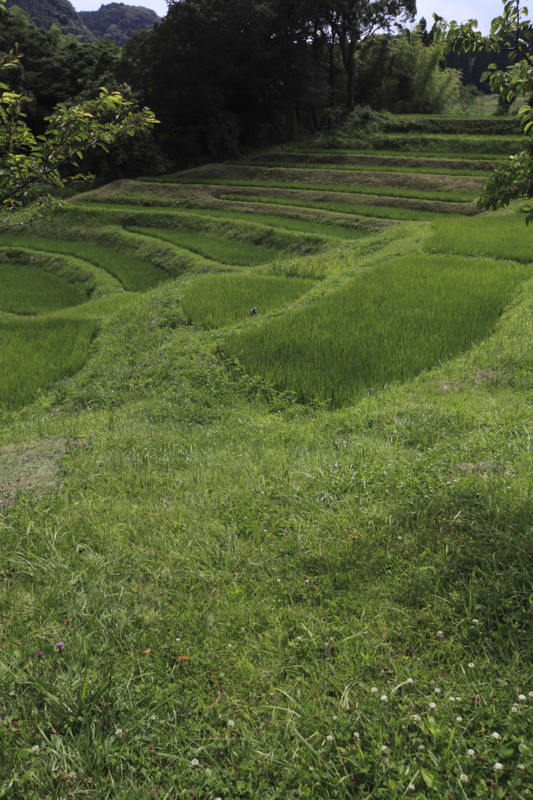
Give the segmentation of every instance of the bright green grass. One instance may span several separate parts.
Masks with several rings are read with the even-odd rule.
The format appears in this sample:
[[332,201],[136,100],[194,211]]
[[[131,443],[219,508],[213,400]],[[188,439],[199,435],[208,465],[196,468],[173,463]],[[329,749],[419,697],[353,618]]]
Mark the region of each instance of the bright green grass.
[[320,209],[334,212],[387,219],[402,220],[431,220],[442,213],[447,219],[451,214],[438,211],[424,211],[396,206],[361,204],[340,202],[316,201],[303,199],[273,197],[266,195],[251,195],[232,193],[219,194],[219,198],[234,201],[261,203],[266,204]]
[[251,308],[256,308],[258,317],[267,311],[295,300],[314,285],[314,281],[298,278],[283,278],[252,275],[205,275],[188,285],[183,294],[183,308],[186,315],[195,323],[207,328],[217,328],[249,318]]
[[23,238],[18,235],[2,234],[1,241],[3,246],[27,247],[32,249],[71,255],[89,262],[105,270],[118,279],[127,290],[134,291],[144,291],[154,287],[169,277],[166,273],[158,269],[148,262],[130,253],[122,252],[116,248],[86,241],[68,241],[68,230],[65,230],[65,239],[39,237],[25,234]]
[[185,178],[180,178],[173,176],[166,176],[159,182],[166,183],[199,185],[289,189],[359,194],[413,199],[432,200],[446,202],[469,202],[475,199],[479,193],[470,191],[452,190],[434,190],[414,189],[391,186],[387,187],[357,184],[342,184],[313,182],[252,180],[242,179],[197,178],[193,176]]
[[234,239],[225,238],[202,232],[191,232],[180,230],[171,230],[163,228],[150,228],[127,226],[128,231],[154,237],[168,242],[196,253],[204,257],[223,264],[246,266],[251,265],[257,265],[270,262],[280,255],[282,251]]
[[87,299],[86,294],[78,287],[52,274],[46,272],[36,267],[19,264],[0,263],[0,310],[21,314],[39,314],[82,303]]
[[516,287],[531,272],[526,267],[484,259],[421,255],[394,259],[363,272],[342,288],[316,304],[227,339],[226,352],[240,361],[249,373],[261,375],[278,388],[292,391],[302,400],[313,397],[330,402],[333,408],[352,402],[363,390],[410,378],[468,348],[488,335]]
[[0,408],[4,406],[9,409],[18,408],[32,401],[38,393],[47,389],[59,379],[80,369],[86,359],[90,342],[96,330],[96,324],[94,320],[40,319],[24,318],[17,320],[0,320]]
[[439,220],[435,221],[434,234],[426,241],[426,248],[432,251],[477,255],[487,255],[499,258],[508,258],[523,262],[533,262],[533,228],[526,226],[523,215],[514,214],[495,215],[490,213],[467,219],[455,217],[444,224]]

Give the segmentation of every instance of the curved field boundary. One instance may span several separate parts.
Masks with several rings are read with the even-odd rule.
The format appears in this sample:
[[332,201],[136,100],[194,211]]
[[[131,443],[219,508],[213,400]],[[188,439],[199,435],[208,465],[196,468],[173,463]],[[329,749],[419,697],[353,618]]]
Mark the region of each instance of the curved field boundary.
[[478,213],[473,203],[457,203],[401,198],[379,195],[342,193],[325,191],[271,188],[267,197],[264,190],[259,187],[221,186],[209,186],[210,191],[221,198],[227,198],[233,195],[241,199],[248,198],[257,200],[262,197],[264,202],[271,198],[274,203],[286,199],[291,201],[287,204],[295,203],[304,206],[310,203],[334,204],[338,206],[335,210],[357,214],[357,206],[369,205],[378,206],[384,206],[401,209],[436,213],[472,215]]
[[370,155],[358,154],[353,151],[335,151],[334,155],[329,151],[312,151],[308,152],[295,150],[291,152],[282,152],[263,155],[246,160],[240,163],[251,165],[257,164],[274,166],[288,164],[296,165],[300,163],[309,168],[331,165],[335,169],[347,169],[362,170],[370,168],[381,171],[394,170],[409,172],[419,170],[426,173],[449,175],[457,174],[461,175],[466,174],[475,176],[481,173],[488,175],[496,168],[502,164],[503,158],[493,160],[487,159],[472,159],[467,157],[463,159],[419,157],[412,155]]
[[[432,172],[418,173],[363,170],[337,169],[332,165],[325,165],[319,169],[320,181],[328,188],[331,183],[343,191],[345,186],[349,191],[358,192],[373,189],[377,191],[397,189],[407,189],[420,192],[440,192],[444,199],[446,192],[462,192],[472,194],[479,193],[484,181],[482,177],[477,177],[458,175],[437,175]],[[192,179],[193,183],[203,182],[205,178],[210,184],[228,180],[235,182],[250,181],[263,184],[291,183],[298,186],[316,183],[317,169],[293,164],[288,166],[215,164],[179,173],[180,179]],[[309,188],[323,189],[323,185],[314,188],[311,184]]]
[[73,256],[61,254],[54,251],[52,256],[47,251],[19,246],[15,247],[3,245],[0,249],[0,258],[7,259],[23,264],[29,261],[34,266],[59,277],[82,288],[90,299],[96,299],[112,293],[123,292],[124,288],[118,279],[105,270],[86,260]]

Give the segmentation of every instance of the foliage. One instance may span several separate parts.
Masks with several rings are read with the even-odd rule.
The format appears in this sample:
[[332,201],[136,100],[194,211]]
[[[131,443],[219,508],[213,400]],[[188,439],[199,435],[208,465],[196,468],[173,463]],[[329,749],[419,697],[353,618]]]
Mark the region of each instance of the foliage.
[[81,20],[90,31],[99,39],[104,39],[122,46],[136,31],[149,29],[155,25],[159,19],[158,15],[151,9],[140,6],[125,5],[124,3],[111,2],[102,5],[98,10],[78,12]]
[[[68,180],[64,171],[78,167],[85,151],[97,147],[105,149],[119,137],[149,129],[156,120],[152,113],[146,109],[138,112],[132,110],[132,105],[118,93],[101,89],[98,98],[75,106],[60,105],[46,121],[48,126],[44,134],[34,135],[25,122],[23,108],[25,97],[9,90],[4,83],[0,101],[0,188],[1,226],[9,225],[12,213],[26,208],[25,223],[45,214],[62,203],[50,190],[63,187]],[[6,56],[3,67],[14,66],[19,58]],[[78,173],[74,176],[76,180],[87,180],[89,176]]]
[[[498,69],[496,64],[491,64],[483,77],[490,81],[491,90],[498,92],[506,108],[517,98],[526,98],[533,93],[533,57],[531,53],[531,43],[530,22],[527,17],[527,9],[521,9],[518,2],[507,0],[503,5],[503,14],[492,20],[490,35],[485,37],[475,29],[478,21],[474,20],[460,24],[454,21],[450,23],[445,38],[448,47],[454,51],[498,53],[503,50],[508,51],[511,64],[506,70]],[[533,157],[531,144],[512,156],[507,166],[498,169],[487,183],[477,205],[482,209],[490,210],[509,205],[510,201],[520,197],[533,198]],[[524,104],[519,109],[518,116],[525,135],[533,140],[533,107],[529,104]],[[525,208],[527,224],[533,220],[533,205]]]
[[63,33],[75,36],[78,40],[88,42],[94,39],[92,32],[88,29],[76,11],[70,0],[6,0],[7,7],[17,6],[23,10],[36,26],[47,30],[53,26],[60,26]]

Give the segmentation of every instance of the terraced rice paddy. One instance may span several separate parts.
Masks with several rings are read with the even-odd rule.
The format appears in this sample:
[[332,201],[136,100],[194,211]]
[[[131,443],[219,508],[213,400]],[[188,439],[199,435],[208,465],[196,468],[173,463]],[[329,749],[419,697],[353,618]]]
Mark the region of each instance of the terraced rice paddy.
[[[439,193],[465,192],[465,181],[480,181],[495,158],[487,135],[486,158],[452,156],[455,140],[429,160],[398,120],[409,156],[312,150],[312,140],[261,156],[282,161],[289,177],[282,187],[227,186],[214,165],[208,183],[199,183],[207,168],[188,172],[187,183],[121,180],[80,196],[39,229],[0,236],[0,677],[0,797],[27,800],[78,797],[93,800],[215,800],[372,800],[417,799],[526,800],[532,784],[531,557],[531,408],[533,364],[533,228],[526,228],[518,206],[500,214],[479,215],[473,202],[455,203]],[[350,182],[351,172],[334,167],[359,158],[379,195],[311,189],[318,169],[300,168],[305,152]],[[408,188],[415,196],[393,196],[394,187]]]
[[[487,136],[457,130],[458,121],[398,118],[371,150],[326,150],[309,142],[260,154],[245,161],[204,166],[151,180],[121,181],[81,195],[43,233],[3,234],[2,247],[22,247],[29,260],[19,268],[5,264],[0,308],[19,314],[45,314],[109,292],[142,292],[182,275],[181,306],[185,318],[204,328],[240,327],[238,333],[228,333],[221,350],[240,360],[245,369],[304,399],[315,397],[335,405],[350,403],[364,391],[412,377],[486,337],[528,269],[506,261],[530,262],[529,234],[519,216],[479,217],[473,202],[491,169],[517,146],[517,137],[506,122],[493,122],[494,134]],[[72,259],[73,269],[93,269],[85,283],[31,266],[31,258],[53,253]],[[416,255],[405,261],[408,236],[416,237]],[[443,257],[446,253],[473,256],[473,260]],[[38,276],[31,291],[28,269]],[[248,318],[251,307],[259,309],[257,319]],[[12,277],[19,279],[16,293]]]

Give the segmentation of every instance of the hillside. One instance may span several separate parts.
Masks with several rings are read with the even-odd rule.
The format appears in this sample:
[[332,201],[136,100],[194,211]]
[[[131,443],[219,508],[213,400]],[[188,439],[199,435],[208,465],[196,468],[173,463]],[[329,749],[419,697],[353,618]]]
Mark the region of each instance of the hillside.
[[80,11],[79,15],[82,21],[97,39],[103,39],[111,41],[118,45],[122,45],[137,31],[149,29],[155,25],[159,19],[158,15],[152,10],[141,6],[133,6],[122,3],[110,3],[101,6],[97,11]]
[[73,35],[81,41],[91,41],[95,38],[83,22],[70,0],[7,0],[6,7],[18,6],[23,10],[36,26],[48,30],[52,24],[59,24],[63,33]]
[[148,179],[118,181],[75,196],[57,216],[37,227],[2,234],[0,252],[0,796],[16,800],[139,800],[147,796],[163,800],[444,800],[529,800],[533,783],[532,556],[533,267],[531,237],[518,204],[497,213],[479,214],[474,201],[488,175],[524,141],[504,120],[401,117],[363,146],[347,132],[317,136],[241,159]]
[[96,39],[108,40],[122,46],[135,31],[150,29],[159,19],[158,15],[150,9],[139,6],[132,6],[121,3],[103,4],[97,11],[77,12],[70,0],[7,0],[6,7],[19,6],[36,25],[47,30],[54,24],[60,25],[63,33],[74,35],[79,41],[92,41]]

